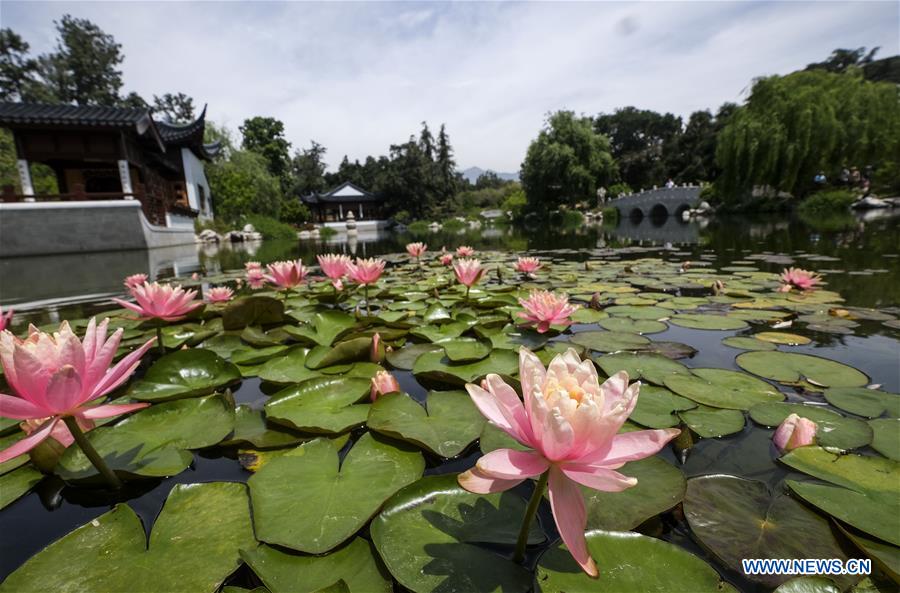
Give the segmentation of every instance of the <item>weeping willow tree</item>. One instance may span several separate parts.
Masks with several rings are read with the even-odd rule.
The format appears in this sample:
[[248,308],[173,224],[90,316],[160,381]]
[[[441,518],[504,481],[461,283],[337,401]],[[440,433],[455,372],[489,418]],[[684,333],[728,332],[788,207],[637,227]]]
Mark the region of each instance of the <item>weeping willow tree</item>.
[[717,163],[723,172],[718,182],[724,195],[737,195],[755,186],[764,185],[799,196],[812,189],[814,176],[821,170],[830,179],[835,179],[843,167],[875,167],[877,184],[895,189],[900,180],[897,170],[900,165],[900,96],[897,85],[865,81],[857,69],[842,74],[814,71],[757,79],[746,104],[737,110],[719,137],[716,154]]

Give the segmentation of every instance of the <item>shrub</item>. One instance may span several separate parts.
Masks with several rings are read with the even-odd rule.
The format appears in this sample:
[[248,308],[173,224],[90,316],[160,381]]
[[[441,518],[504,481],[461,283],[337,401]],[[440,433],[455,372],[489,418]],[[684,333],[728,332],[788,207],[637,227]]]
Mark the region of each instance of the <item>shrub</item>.
[[308,208],[296,197],[288,197],[282,201],[279,218],[283,222],[295,225],[300,225],[310,220],[311,214]]
[[805,213],[824,212],[829,212],[847,210],[854,200],[854,194],[847,190],[839,189],[834,190],[827,190],[814,193],[807,198],[799,205],[798,210]]
[[442,222],[442,228],[443,230],[451,233],[455,233],[466,228],[467,224],[463,221],[461,221],[455,218],[451,218]]
[[328,239],[336,235],[338,231],[331,227],[323,227],[319,228],[319,237],[323,239]]
[[614,223],[618,221],[619,217],[619,212],[617,208],[613,207],[606,207],[601,209],[602,214],[604,223]]
[[425,221],[420,221],[413,222],[408,225],[408,229],[410,233],[416,235],[421,235],[429,233],[429,223]]
[[262,234],[265,239],[297,240],[297,231],[291,226],[287,224],[266,216],[255,214],[246,217],[247,222],[253,225],[256,231]]
[[614,199],[618,197],[622,194],[628,194],[633,193],[632,188],[626,183],[618,183],[612,185],[608,188],[607,199]]
[[411,217],[408,211],[402,210],[394,214],[393,218],[397,223],[404,224],[408,224]]
[[524,191],[520,189],[508,195],[501,205],[501,209],[510,212],[514,220],[519,220],[523,218],[527,204],[527,199]]

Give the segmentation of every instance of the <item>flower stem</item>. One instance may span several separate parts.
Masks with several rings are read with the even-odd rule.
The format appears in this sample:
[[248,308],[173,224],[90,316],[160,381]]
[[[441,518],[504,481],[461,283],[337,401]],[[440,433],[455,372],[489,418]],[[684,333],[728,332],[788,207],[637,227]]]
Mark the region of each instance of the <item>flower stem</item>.
[[156,330],[157,338],[157,344],[158,350],[160,355],[165,355],[166,351],[163,341],[163,335],[161,326],[157,326]]
[[366,310],[367,316],[370,316],[370,312],[369,291],[368,284],[364,284],[364,292],[366,304]]
[[516,544],[515,552],[512,558],[513,562],[521,563],[524,558],[525,549],[527,545],[529,530],[533,519],[540,504],[549,476],[549,470],[541,475],[535,487],[532,495],[527,506]]
[[466,286],[465,303],[466,304],[470,303],[469,302],[469,293],[471,288],[470,286]]
[[78,425],[76,418],[72,416],[64,416],[63,420],[71,433],[75,441],[101,475],[105,478],[111,488],[117,490],[122,487],[122,482],[110,468],[96,451]]

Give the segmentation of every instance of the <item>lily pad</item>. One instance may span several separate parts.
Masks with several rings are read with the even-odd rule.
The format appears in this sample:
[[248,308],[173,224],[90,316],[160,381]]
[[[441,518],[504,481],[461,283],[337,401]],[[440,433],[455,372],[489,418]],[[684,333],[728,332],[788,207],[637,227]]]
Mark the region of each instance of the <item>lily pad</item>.
[[735,360],[738,366],[751,373],[785,384],[798,384],[804,379],[816,386],[829,387],[854,387],[866,385],[869,379],[865,374],[849,366],[828,359],[806,354],[774,351],[770,352],[746,352],[739,355]]
[[574,323],[585,324],[595,323],[602,319],[608,318],[609,314],[603,311],[598,310],[585,307],[580,307],[570,317]]
[[696,402],[710,407],[742,410],[746,410],[759,403],[770,402],[780,402],[786,398],[783,394],[766,382],[744,373],[724,369],[706,368],[693,368],[690,374],[672,375],[665,378],[665,386],[674,392]]
[[871,444],[872,448],[888,458],[896,461],[900,461],[900,418],[886,418],[882,419],[870,420],[868,423],[873,432],[873,436]]
[[370,408],[367,424],[370,429],[388,436],[409,441],[447,459],[458,455],[480,435],[486,421],[465,391],[431,391],[424,407],[404,393],[392,393],[379,398]]
[[683,422],[694,432],[702,438],[715,438],[739,432],[743,429],[745,422],[744,414],[739,410],[714,408],[702,405],[695,408],[677,413]]
[[[771,558],[800,559],[809,558],[848,559],[835,539],[828,521],[793,498],[782,493],[771,493],[765,483],[727,475],[712,475],[693,478],[688,481],[684,502],[684,513],[693,533],[707,549],[730,569],[743,574],[741,559],[752,558]],[[790,575],[747,575],[749,579],[773,588],[789,579]],[[834,576],[844,588],[857,580],[850,576]]]
[[296,346],[286,351],[279,356],[265,362],[258,372],[258,376],[265,381],[282,384],[297,383],[310,379],[319,375],[317,371],[305,367],[306,358],[310,352],[306,347]]
[[[191,464],[193,457],[189,450],[207,447],[219,443],[233,430],[235,413],[233,400],[221,393],[208,396],[176,400],[152,405],[129,416],[112,426],[102,426],[87,432],[87,438],[112,469],[127,476],[160,477],[178,474]],[[79,447],[68,447],[61,458],[55,472],[66,480],[86,480],[99,481],[100,475]]]
[[450,385],[459,386],[476,382],[488,374],[493,373],[511,375],[518,373],[518,355],[510,350],[494,349],[488,357],[479,361],[471,363],[453,363],[441,352],[428,352],[418,357],[413,368],[413,374],[418,378]]
[[506,433],[489,422],[485,422],[479,440],[479,448],[484,453],[503,448],[507,448],[524,451],[530,451],[531,449],[520,443]]
[[664,592],[727,593],[736,591],[729,585],[721,581],[718,573],[701,559],[682,548],[662,540],[632,532],[591,531],[586,534],[587,547],[602,573],[600,578],[592,579],[585,574],[562,544],[550,548],[539,558],[536,580],[536,593],[651,593]]
[[761,332],[753,335],[753,338],[762,341],[776,344],[793,346],[810,344],[811,340],[810,338],[796,334],[784,332]]
[[697,407],[696,403],[688,399],[674,394],[667,389],[648,385],[642,385],[637,403],[629,419],[643,426],[651,428],[667,428],[677,426],[682,421],[677,415],[677,412],[691,409]]
[[651,457],[630,462],[616,471],[639,480],[636,485],[621,492],[609,493],[580,486],[585,500],[588,530],[599,529],[622,531],[633,529],[648,519],[672,508],[680,502],[684,495],[686,482],[682,471],[659,457]]
[[391,593],[392,588],[389,576],[376,558],[372,544],[357,536],[347,544],[324,556],[314,556],[290,554],[264,544],[254,549],[241,550],[241,557],[272,593],[316,593],[338,580],[344,582],[349,593]]
[[787,485],[802,498],[827,513],[867,533],[900,547],[900,479],[900,463],[889,459],[851,454],[837,455],[819,447],[800,447],[780,458],[782,462],[794,469],[828,482],[828,485],[796,480],[786,480]]
[[316,346],[309,352],[305,360],[305,364],[308,368],[317,370],[325,367],[359,361],[367,360],[370,356],[372,337],[358,337],[337,343],[334,347],[322,346]]
[[866,556],[874,560],[877,565],[896,583],[900,583],[900,548],[866,536],[858,531],[837,523],[839,528],[858,548],[864,552]]
[[251,325],[260,326],[280,323],[284,317],[284,304],[279,300],[271,297],[261,296],[252,296],[236,300],[227,305],[222,314],[223,325],[225,330],[231,330],[242,329]]
[[622,332],[600,331],[592,330],[574,334],[570,339],[571,342],[585,347],[591,350],[602,352],[615,352],[623,350],[639,350],[644,348],[650,343],[649,339],[637,334]]
[[668,327],[664,322],[647,319],[633,319],[626,317],[610,317],[599,321],[598,325],[609,331],[634,333],[641,334],[651,334],[665,331]]
[[240,370],[233,364],[223,359],[211,350],[195,349],[180,350],[167,354],[156,361],[142,378],[134,383],[127,394],[134,399],[145,401],[163,401],[205,395],[223,387],[241,380]]
[[611,376],[620,371],[625,370],[631,381],[642,379],[658,385],[663,385],[667,377],[674,374],[690,375],[690,371],[687,367],[680,363],[658,354],[636,353],[614,353],[593,358],[607,376]]
[[369,412],[369,404],[358,404],[370,391],[370,381],[366,379],[339,375],[314,378],[277,392],[265,405],[265,412],[270,420],[300,430],[319,433],[339,433],[364,424]]
[[244,445],[248,444],[258,449],[265,449],[283,447],[297,444],[310,438],[299,435],[279,425],[267,423],[264,412],[260,410],[253,409],[246,405],[238,405],[235,410],[235,417],[234,430],[231,438],[221,444],[224,445]]
[[813,421],[817,424],[816,441],[823,446],[834,447],[846,450],[865,446],[872,441],[872,430],[866,423],[858,419],[848,418],[830,410],[809,405],[794,403],[764,403],[751,407],[750,412],[751,418],[757,423],[770,427],[777,427],[792,413]]
[[456,363],[465,362],[474,362],[483,359],[489,355],[493,347],[488,343],[471,338],[462,337],[445,340],[441,340],[435,344],[442,346],[448,359],[452,362]]
[[824,577],[803,576],[792,578],[785,582],[775,589],[774,593],[841,593],[841,589],[836,586],[832,580]]
[[705,330],[718,330],[723,331],[744,329],[750,326],[742,320],[720,315],[704,314],[691,314],[683,313],[671,317],[670,322],[675,325],[692,329]]
[[419,356],[427,352],[442,352],[441,346],[431,343],[426,344],[409,344],[401,348],[395,349],[391,352],[387,354],[386,358],[391,367],[402,370],[412,370],[416,360]]
[[722,343],[729,347],[743,350],[754,351],[769,351],[776,350],[777,346],[770,342],[764,342],[753,337],[739,336],[733,336],[722,339]]
[[[351,537],[378,511],[384,501],[400,489],[420,478],[425,466],[420,452],[402,448],[367,432],[359,439],[341,462],[334,446],[326,440],[315,440],[300,446],[294,453],[270,461],[249,479],[256,536],[263,541],[314,554],[327,552]],[[299,494],[303,499],[303,504],[297,504]]]
[[356,319],[352,316],[340,311],[326,311],[314,314],[310,323],[299,326],[288,325],[283,328],[292,337],[323,346],[330,346],[337,339],[356,325]]
[[36,484],[42,480],[44,476],[41,472],[30,466],[24,466],[0,476],[0,509],[4,508],[31,490]]
[[[384,509],[373,521],[370,528],[373,541],[388,570],[402,586],[416,593],[449,591],[523,593],[531,588],[533,576],[529,571],[493,551],[497,545],[511,546],[515,543],[525,508],[525,500],[511,492],[478,495],[468,492],[458,485],[456,474],[425,477],[400,491],[386,503]],[[540,543],[544,538],[536,523],[532,523],[528,539],[529,543]]]
[[900,394],[890,393],[875,389],[870,389],[863,387],[834,387],[825,390],[824,397],[833,406],[850,413],[870,418],[876,418],[887,412],[890,417],[900,417]]
[[174,486],[153,526],[148,546],[145,530],[138,515],[127,505],[122,504],[57,540],[36,554],[8,577],[0,587],[3,592],[28,593],[98,591],[113,593],[170,593],[174,591],[189,591],[199,593],[215,593],[225,579],[241,565],[239,549],[252,549],[256,544],[251,525],[246,486],[238,483],[213,482],[202,484],[179,484]]
[[670,316],[672,312],[667,309],[652,305],[647,306],[625,305],[613,305],[603,310],[610,315],[620,317],[627,317],[633,319],[656,320],[662,319]]

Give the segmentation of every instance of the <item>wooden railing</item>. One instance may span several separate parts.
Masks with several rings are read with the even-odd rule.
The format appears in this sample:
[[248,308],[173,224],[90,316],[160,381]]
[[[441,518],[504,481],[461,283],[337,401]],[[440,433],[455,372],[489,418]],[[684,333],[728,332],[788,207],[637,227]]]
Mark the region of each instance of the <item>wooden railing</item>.
[[85,192],[81,186],[76,186],[74,191],[66,193],[52,194],[37,194],[31,195],[17,194],[13,186],[5,185],[0,192],[0,202],[41,202],[115,200],[120,200],[132,198],[136,200],[140,200],[140,195],[136,192],[132,194],[128,194],[121,192]]

